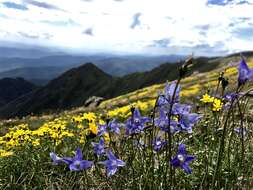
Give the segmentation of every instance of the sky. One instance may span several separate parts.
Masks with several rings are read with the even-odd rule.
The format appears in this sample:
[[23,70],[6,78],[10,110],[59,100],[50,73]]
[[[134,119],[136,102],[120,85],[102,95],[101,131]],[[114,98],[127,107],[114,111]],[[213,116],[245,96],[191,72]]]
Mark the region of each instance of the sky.
[[69,52],[82,53],[96,52],[101,53],[116,53],[157,55],[182,54],[184,55],[193,53],[197,55],[221,55],[228,54],[240,51],[253,50],[253,0],[43,0],[0,0],[0,43],[5,44],[21,44],[59,49]]

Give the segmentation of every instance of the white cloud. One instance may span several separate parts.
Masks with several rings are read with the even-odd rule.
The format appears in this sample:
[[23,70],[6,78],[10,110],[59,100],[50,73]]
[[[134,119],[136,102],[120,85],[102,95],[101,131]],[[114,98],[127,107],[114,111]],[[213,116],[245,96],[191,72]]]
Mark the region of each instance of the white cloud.
[[[207,5],[207,1],[203,0],[190,0],[192,1],[180,0],[175,1],[169,0],[126,0],[122,1],[108,0],[95,0],[91,1],[77,0],[52,0],[38,1],[54,7],[54,9],[49,9],[27,3],[30,1],[18,0],[5,0],[26,6],[28,10],[9,9],[0,3],[0,29],[0,40],[19,42],[70,49],[74,51],[114,51],[138,53],[173,53],[173,50],[182,51],[186,48],[199,51],[198,47],[209,48],[216,47],[216,44],[223,44],[223,48],[217,49],[217,53],[226,51],[231,52],[241,50],[248,50],[253,49],[253,45],[244,37],[240,37],[240,30],[236,30],[245,27],[252,27],[253,19],[252,11],[253,9],[253,4],[239,4],[240,0],[235,0],[234,3],[225,6],[213,5]],[[155,42],[162,39],[170,39],[168,46],[150,48]],[[140,14],[137,27],[131,28],[133,21],[133,15]],[[84,32],[88,29],[92,29],[92,35],[85,35]],[[234,30],[238,32],[235,36]],[[215,55],[216,50],[212,50]],[[253,3],[253,0],[247,2]]]

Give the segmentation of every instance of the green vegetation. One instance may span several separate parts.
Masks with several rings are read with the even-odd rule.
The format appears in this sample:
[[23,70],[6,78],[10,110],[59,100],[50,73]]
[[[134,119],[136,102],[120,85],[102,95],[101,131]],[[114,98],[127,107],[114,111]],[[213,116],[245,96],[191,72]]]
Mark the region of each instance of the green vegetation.
[[[222,66],[211,72],[200,73],[189,76],[191,72],[192,59],[181,65],[177,81],[164,85],[157,85],[146,88],[105,101],[95,110],[80,108],[58,114],[45,115],[40,117],[32,116],[17,120],[2,121],[2,134],[0,138],[0,189],[7,189],[253,189],[253,182],[253,142],[252,84],[253,70],[248,68],[243,58],[239,65],[239,75],[236,67]],[[247,60],[248,67],[252,67],[253,63]],[[162,92],[158,96],[157,91]]]

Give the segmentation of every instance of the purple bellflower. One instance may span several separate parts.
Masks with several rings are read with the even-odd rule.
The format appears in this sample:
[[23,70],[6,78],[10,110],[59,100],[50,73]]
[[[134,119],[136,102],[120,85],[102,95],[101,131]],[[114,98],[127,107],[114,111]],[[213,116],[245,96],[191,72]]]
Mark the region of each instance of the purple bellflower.
[[199,114],[193,113],[186,113],[181,115],[180,114],[179,125],[182,129],[183,130],[187,131],[188,133],[192,133],[192,127],[198,122],[201,117]]
[[189,174],[192,173],[192,169],[189,166],[189,162],[193,161],[195,158],[195,157],[191,155],[187,155],[186,146],[185,144],[180,144],[178,148],[178,150],[177,154],[171,161],[171,165],[176,168],[179,167],[181,167],[185,172]]
[[187,114],[191,111],[192,106],[190,105],[177,103],[173,105],[172,112],[174,115]]
[[[160,113],[158,118],[155,118],[155,126],[158,126],[161,130],[165,132],[169,132],[168,127],[169,122],[168,117],[166,114],[166,112],[162,109],[160,109]],[[179,129],[177,122],[175,120],[171,119],[170,124],[170,130],[171,134],[173,134],[179,131],[180,131],[180,127]]]
[[113,119],[113,120],[109,122],[108,126],[109,126],[111,132],[118,134],[120,134],[120,126],[116,121],[116,119]]
[[246,63],[243,57],[242,56],[241,54],[241,59],[240,63],[238,67],[238,74],[239,72],[238,81],[239,85],[243,85],[244,84],[253,78],[253,69],[250,69]]
[[[165,92],[164,96],[160,96],[158,100],[158,106],[162,106],[172,103],[172,99],[173,95],[174,92],[176,87],[176,82],[174,82],[176,81],[172,82],[169,86],[168,81],[167,81],[165,85]],[[180,97],[179,94],[180,90],[180,86],[178,86],[175,93],[175,97],[174,102],[179,102]]]
[[92,142],[92,144],[94,148],[94,153],[99,156],[103,154],[104,152],[105,154],[104,142],[104,138],[101,138],[99,142],[100,143],[96,143]]
[[155,151],[158,152],[167,144],[167,141],[163,140],[161,140],[161,136],[160,136],[156,138],[155,139],[152,144]]
[[151,121],[151,119],[146,117],[142,117],[138,109],[136,108],[134,111],[133,116],[128,119],[126,123],[127,127],[126,134],[129,135],[143,131],[144,128],[146,123]]
[[102,135],[107,133],[107,125],[105,124],[106,125],[102,125],[98,124],[98,134],[96,135],[101,136],[102,136]]
[[75,156],[72,158],[63,158],[63,161],[69,165],[69,169],[71,170],[78,171],[90,168],[93,164],[93,162],[92,161],[84,160],[81,158],[83,157],[82,152],[80,148],[79,147],[76,151]]
[[107,152],[107,154],[108,160],[102,161],[98,163],[100,163],[104,165],[105,167],[106,165],[107,171],[107,175],[109,176],[113,175],[117,172],[118,168],[118,167],[122,167],[126,166],[126,163],[123,161],[117,158],[116,157],[109,149]]
[[192,128],[198,121],[201,117],[199,114],[195,113],[190,113],[191,109],[191,106],[186,104],[180,104],[178,103],[173,106],[173,110],[172,110],[174,115],[177,115],[179,119],[178,124],[182,130],[189,132],[187,133],[192,133]]

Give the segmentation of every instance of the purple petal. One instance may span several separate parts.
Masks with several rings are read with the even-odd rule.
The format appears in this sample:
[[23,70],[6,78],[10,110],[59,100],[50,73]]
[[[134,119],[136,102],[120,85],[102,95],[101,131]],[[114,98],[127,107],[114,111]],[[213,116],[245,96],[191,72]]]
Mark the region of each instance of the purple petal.
[[238,75],[238,80],[240,84],[243,84],[247,82],[250,78],[251,72],[244,59],[242,57],[238,68],[239,77]]
[[186,150],[186,145],[184,144],[180,144],[178,148],[178,154],[183,154],[183,155],[187,153]]
[[99,142],[99,145],[104,146],[104,140],[105,142],[104,138],[101,138]]
[[73,159],[78,160],[82,160],[83,155],[82,154],[82,150],[79,148],[78,147],[76,151],[75,158]]
[[90,168],[93,164],[93,162],[91,161],[84,160],[82,161],[81,161],[80,165],[80,169],[85,169]]
[[107,170],[107,175],[110,176],[114,175],[117,171],[117,167],[108,167]]
[[70,164],[74,161],[73,158],[67,157],[63,157],[62,160],[64,162],[67,164]]
[[107,156],[109,159],[110,160],[117,160],[117,159],[113,153],[112,154],[111,150],[108,150],[107,152]]
[[192,172],[192,170],[187,163],[184,163],[184,165],[183,163],[181,167],[187,172],[185,173],[191,174]]
[[73,163],[69,165],[69,169],[75,171],[79,171],[80,169]]
[[189,155],[188,154],[185,160],[185,162],[190,162],[194,160],[195,160],[195,156]]
[[119,159],[117,159],[117,166],[123,167],[126,166],[126,163],[123,161]]
[[51,152],[50,155],[51,160],[52,159],[54,164],[58,164],[62,161],[64,160],[62,158],[57,156],[54,152]]
[[177,103],[175,105],[174,103],[173,109],[174,110],[172,110],[174,114],[188,114],[191,110],[192,106],[190,105]]
[[143,117],[142,120],[143,123],[146,123],[151,121],[151,119],[147,117]]
[[179,167],[180,165],[180,160],[176,157],[178,156],[174,157],[171,161],[171,165],[174,167]]
[[193,113],[191,114],[189,114],[188,117],[189,121],[191,124],[195,124],[201,117],[199,114]]
[[140,112],[138,108],[135,108],[134,113],[134,118],[140,118],[141,116]]
[[[170,84],[169,89],[166,89],[166,96],[170,98],[168,99],[172,99],[172,97],[176,87],[176,82],[174,81]],[[175,100],[178,101],[179,101],[179,95],[181,87],[179,85],[176,90],[175,96]]]
[[248,66],[243,58],[242,57],[239,65],[239,70],[244,70],[249,71],[250,70]]

